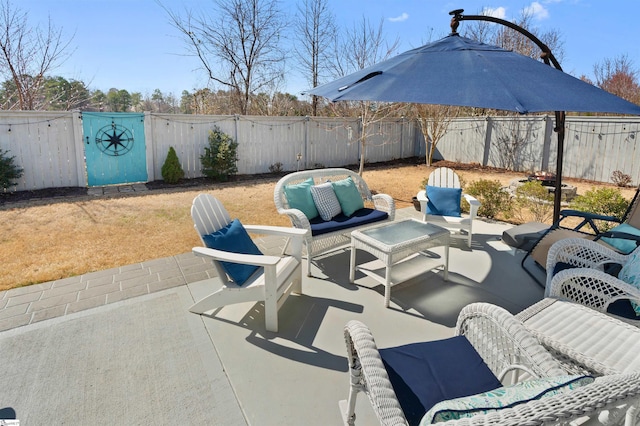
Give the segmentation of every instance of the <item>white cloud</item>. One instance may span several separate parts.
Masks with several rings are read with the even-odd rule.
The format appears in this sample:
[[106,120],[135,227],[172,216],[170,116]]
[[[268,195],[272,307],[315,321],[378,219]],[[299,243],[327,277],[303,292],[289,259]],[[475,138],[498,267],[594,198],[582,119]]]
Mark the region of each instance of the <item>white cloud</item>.
[[482,15],[494,17],[494,18],[505,19],[506,15],[506,8],[504,7],[490,8],[487,7],[482,10]]
[[409,17],[409,15],[407,13],[403,12],[400,16],[391,18],[389,18],[390,23],[391,22],[401,22],[406,21]]
[[549,11],[542,5],[538,2],[534,2],[529,6],[524,8],[524,13],[532,15],[535,19],[541,20],[549,18]]

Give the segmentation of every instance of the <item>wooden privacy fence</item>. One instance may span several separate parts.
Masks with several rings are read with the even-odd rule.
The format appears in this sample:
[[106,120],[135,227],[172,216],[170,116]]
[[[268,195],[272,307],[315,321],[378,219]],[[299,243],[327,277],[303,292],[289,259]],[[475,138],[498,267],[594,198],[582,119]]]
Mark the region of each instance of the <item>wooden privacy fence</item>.
[[[360,138],[363,128],[358,118],[223,116],[158,114],[144,113],[144,139],[146,156],[147,181],[160,180],[162,166],[171,145],[176,150],[187,178],[202,177],[200,158],[208,144],[208,133],[216,126],[238,142],[238,174],[268,173],[272,167],[290,171],[321,167],[332,167],[357,164],[361,155]],[[15,157],[15,163],[25,171],[17,186],[10,190],[31,190],[54,187],[88,187],[85,147],[95,142],[83,133],[82,112],[20,112],[2,111],[0,115],[0,148]],[[466,163],[474,163],[519,171],[555,170],[556,138],[553,128],[553,118],[548,116],[524,116],[520,117],[483,117],[456,119],[450,123],[447,133],[437,144],[435,158]],[[565,141],[564,176],[611,183],[611,175],[616,170],[629,175],[635,184],[640,183],[640,162],[635,162],[640,118],[596,117],[571,117],[567,117],[567,131]],[[427,146],[417,124],[409,119],[400,118],[381,121],[368,127],[365,149],[365,160],[370,163],[415,157],[426,157]],[[117,121],[117,113],[104,113],[112,122]]]

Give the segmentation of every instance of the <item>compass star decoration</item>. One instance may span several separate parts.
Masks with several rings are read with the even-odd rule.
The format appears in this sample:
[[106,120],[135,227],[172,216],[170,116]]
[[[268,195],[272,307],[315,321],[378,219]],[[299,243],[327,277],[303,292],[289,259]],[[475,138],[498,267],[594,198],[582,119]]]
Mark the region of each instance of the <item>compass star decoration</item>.
[[113,125],[106,126],[99,130],[96,138],[96,142],[101,151],[112,156],[119,156],[125,154],[131,150],[133,145],[133,137],[128,129],[120,125],[112,124]]

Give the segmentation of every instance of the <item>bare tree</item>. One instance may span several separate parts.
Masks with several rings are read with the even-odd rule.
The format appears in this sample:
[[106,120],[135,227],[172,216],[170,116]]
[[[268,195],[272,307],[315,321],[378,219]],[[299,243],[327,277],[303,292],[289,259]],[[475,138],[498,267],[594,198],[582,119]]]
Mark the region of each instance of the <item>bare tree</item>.
[[[327,0],[302,0],[301,4],[299,4],[295,23],[295,37],[298,42],[294,46],[294,50],[298,59],[299,66],[306,77],[309,84],[313,87],[317,87],[328,71],[328,66],[333,38],[337,32],[334,15],[329,8]],[[312,96],[312,115],[317,116],[318,96]]]
[[[346,30],[344,36],[336,35],[333,52],[334,57],[331,70],[334,77],[340,77],[352,72],[363,69],[389,57],[396,52],[399,41],[397,37],[391,44],[387,42],[384,34],[383,25],[384,21],[381,19],[377,27],[372,25],[369,20],[364,17],[358,22],[354,23],[353,27]],[[366,139],[374,134],[374,123],[378,122],[384,118],[394,114],[398,107],[392,104],[378,103],[367,101],[358,101],[350,104],[357,112],[361,120],[362,131],[360,135],[360,158],[359,175],[363,173],[366,156]]]
[[441,139],[445,135],[452,120],[459,116],[460,107],[451,106],[426,104],[414,104],[412,110],[419,124],[421,132],[427,145],[426,162],[429,167],[433,164],[433,157],[437,146]]
[[281,41],[286,24],[279,7],[279,2],[274,0],[214,0],[215,8],[207,13],[196,14],[190,10],[186,10],[184,17],[162,6],[167,12],[174,27],[181,33],[188,48],[189,53],[199,59],[210,80],[233,92],[233,101],[239,113],[247,115],[250,111],[250,100],[252,94],[274,86],[275,82],[283,79],[283,69],[285,56]]
[[63,37],[62,30],[55,28],[49,19],[45,27],[30,25],[27,13],[16,7],[8,0],[0,0],[0,74],[5,79],[12,80],[15,92],[13,96],[17,101],[15,106],[22,110],[32,110],[42,108],[44,97],[41,90],[45,81],[45,75],[60,65],[70,54],[68,50],[72,37],[68,40]]
[[638,71],[634,66],[632,60],[626,55],[620,55],[612,59],[608,58],[596,64],[594,67],[595,84],[600,88],[636,104],[640,104],[640,86],[638,83]]
[[[464,35],[469,38],[485,43],[496,45],[505,49],[514,51],[526,56],[536,59],[540,58],[541,52],[539,47],[524,35],[512,29],[505,26],[485,21],[471,21],[464,29]],[[527,9],[523,9],[518,17],[510,21],[533,34],[550,48],[557,60],[561,63],[564,55],[564,43],[560,32],[554,29],[544,32],[535,27],[533,23],[533,13]],[[486,13],[483,10],[481,14]]]

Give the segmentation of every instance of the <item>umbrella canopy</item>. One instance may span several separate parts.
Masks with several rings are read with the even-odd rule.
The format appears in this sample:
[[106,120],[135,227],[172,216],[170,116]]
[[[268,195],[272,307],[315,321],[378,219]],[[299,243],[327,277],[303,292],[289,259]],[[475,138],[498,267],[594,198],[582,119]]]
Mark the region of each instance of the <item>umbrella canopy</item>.
[[[464,19],[459,10],[450,13],[456,15],[452,23],[453,33],[443,39],[403,53],[395,57],[305,92],[305,94],[325,97],[333,101],[346,100],[419,103],[474,107],[512,111],[520,113],[555,111],[558,140],[557,146],[556,179],[553,220],[559,220],[564,142],[564,111],[612,113],[635,115],[640,115],[640,106],[636,105],[538,61],[520,54],[463,37],[456,33],[457,21]],[[492,19],[500,23],[506,22],[499,19]]]
[[533,112],[558,111],[615,113],[640,115],[640,107],[541,62],[517,53],[469,39],[454,33],[444,38],[402,54],[303,93],[325,97],[332,101],[347,100],[421,103],[474,107],[513,111],[523,114]]

